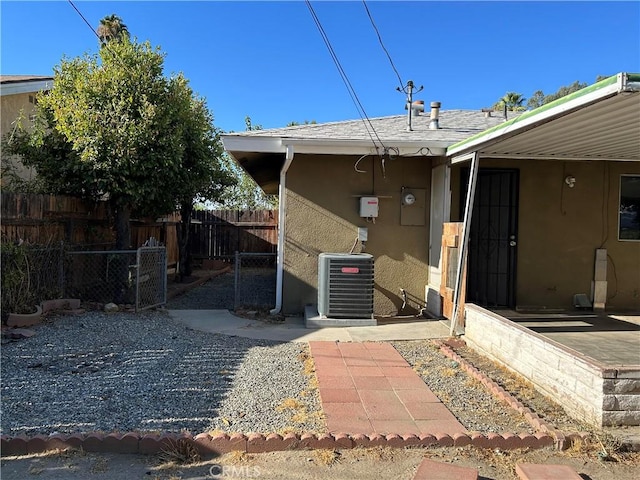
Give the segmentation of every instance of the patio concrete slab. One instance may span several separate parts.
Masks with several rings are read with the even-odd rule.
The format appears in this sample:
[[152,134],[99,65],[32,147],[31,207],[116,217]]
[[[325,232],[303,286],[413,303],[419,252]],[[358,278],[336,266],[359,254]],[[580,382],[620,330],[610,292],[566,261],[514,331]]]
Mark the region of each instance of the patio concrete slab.
[[[347,432],[351,434],[432,434],[441,433],[452,434],[466,431],[464,427],[430,390],[397,351],[389,344],[366,342],[345,343],[341,342],[311,341],[309,345],[315,364],[323,410],[325,414],[328,431],[332,433]],[[389,362],[394,362],[392,367],[386,366]],[[339,376],[334,375],[336,371],[341,372]]]
[[640,325],[634,321],[638,316],[627,315],[622,316],[592,313],[553,315],[540,315],[509,313],[506,317],[515,322],[567,347],[584,354],[604,364],[612,366],[617,365],[629,366],[634,365],[640,365]]
[[381,324],[374,326],[342,327],[330,327],[315,329],[306,328],[303,317],[290,317],[283,323],[271,323],[239,317],[233,314],[228,310],[167,310],[168,314],[176,321],[182,323],[195,330],[254,339],[261,339],[288,342],[331,341],[348,342],[405,340],[412,340],[438,338],[445,338],[449,336],[449,330],[445,323],[437,320],[429,320],[399,321],[387,320]]

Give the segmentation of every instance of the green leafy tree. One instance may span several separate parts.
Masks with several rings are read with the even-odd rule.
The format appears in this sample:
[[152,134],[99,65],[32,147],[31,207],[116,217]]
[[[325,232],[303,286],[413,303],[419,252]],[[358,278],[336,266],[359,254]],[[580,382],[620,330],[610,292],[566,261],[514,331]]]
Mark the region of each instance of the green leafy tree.
[[[555,93],[545,95],[543,91],[539,90],[534,93],[527,103],[527,108],[532,109],[536,108],[549,103],[570,94],[587,87],[589,84],[582,82],[576,81],[569,85],[560,87]],[[607,76],[597,75],[596,82],[602,81],[610,76]]]
[[543,91],[539,90],[537,90],[529,99],[527,102],[527,107],[530,109],[538,108],[540,106],[544,105],[545,101],[545,95]]
[[9,148],[12,152],[22,155],[25,165],[35,167],[51,193],[64,193],[96,199],[107,199],[115,217],[116,249],[131,248],[129,221],[133,211],[154,215],[163,214],[193,204],[194,198],[213,197],[232,182],[219,163],[220,148],[217,133],[202,100],[195,99],[184,76],[178,75],[168,79],[163,76],[163,55],[147,43],[123,42],[110,42],[109,48],[102,48],[97,56],[88,55],[70,60],[64,59],[55,70],[53,89],[46,95],[39,97],[38,118],[32,135],[23,129],[14,136]]
[[[246,210],[267,209],[275,209],[278,205],[278,199],[276,195],[267,195],[246,172],[234,162],[232,158],[225,154],[223,158],[224,168],[232,177],[236,179],[236,183],[227,187],[221,196],[219,202],[212,202],[213,208]],[[246,115],[245,120],[246,131],[253,131],[262,130],[262,126],[253,124],[250,117]]]
[[179,251],[179,280],[192,274],[192,267],[190,227],[192,215],[196,204],[200,204],[207,201],[217,201],[221,199],[226,189],[234,187],[237,183],[237,179],[226,169],[222,160],[223,156],[223,149],[220,141],[219,132],[213,125],[213,116],[207,108],[204,100],[191,95],[188,104],[189,108],[182,112],[182,119],[184,127],[184,142],[185,148],[182,164],[172,183],[172,189],[168,198],[172,199],[172,207],[181,213],[181,221],[177,229],[177,235]]
[[523,105],[525,101],[525,97],[521,94],[514,92],[507,92],[498,102],[494,104],[493,108],[496,110],[502,110],[506,107],[510,111],[521,111],[526,109]]
[[301,124],[300,122],[294,121],[289,122],[286,126],[289,127],[294,126],[305,125],[316,124],[318,123],[314,120],[308,121],[310,120],[306,120]]

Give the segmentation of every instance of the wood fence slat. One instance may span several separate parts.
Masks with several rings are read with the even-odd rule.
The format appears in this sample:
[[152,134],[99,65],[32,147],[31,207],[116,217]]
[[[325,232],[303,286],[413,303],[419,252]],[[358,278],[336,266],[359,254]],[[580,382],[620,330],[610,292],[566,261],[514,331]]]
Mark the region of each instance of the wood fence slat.
[[[107,202],[94,203],[67,196],[20,194],[2,192],[0,206],[2,239],[9,241],[23,240],[36,244],[43,244],[61,240],[76,245],[115,244],[115,235],[110,222]],[[192,254],[199,258],[229,258],[234,256],[236,251],[258,253],[275,253],[277,249],[277,234],[278,218],[277,211],[267,210],[212,210],[208,211],[195,211],[193,217],[196,222],[191,224]],[[132,222],[131,227],[133,246],[139,246],[150,237],[155,237],[167,247],[167,260],[170,266],[178,262],[177,225],[181,219],[178,212],[163,217],[162,222]]]

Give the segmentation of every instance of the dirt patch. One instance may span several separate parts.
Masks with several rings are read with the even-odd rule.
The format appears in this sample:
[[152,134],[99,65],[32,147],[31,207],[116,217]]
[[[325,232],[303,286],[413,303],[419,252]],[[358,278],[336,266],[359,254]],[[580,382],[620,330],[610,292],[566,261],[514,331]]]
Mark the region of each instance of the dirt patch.
[[2,480],[22,480],[29,478],[64,480],[91,478],[103,478],[113,480],[144,478],[156,480],[175,480],[199,478],[249,478],[293,480],[310,479],[329,479],[368,480],[373,478],[401,480],[412,479],[423,458],[477,469],[481,478],[488,480],[512,480],[515,476],[515,464],[522,463],[562,464],[570,466],[584,478],[603,480],[619,480],[635,478],[640,462],[639,454],[627,454],[617,460],[605,461],[586,445],[563,452],[551,450],[515,451],[485,450],[468,447],[422,449],[401,449],[381,448],[341,450],[293,451],[250,454],[235,452],[210,460],[187,464],[170,461],[160,455],[154,456],[115,454],[90,454],[78,451],[21,457],[2,458]]

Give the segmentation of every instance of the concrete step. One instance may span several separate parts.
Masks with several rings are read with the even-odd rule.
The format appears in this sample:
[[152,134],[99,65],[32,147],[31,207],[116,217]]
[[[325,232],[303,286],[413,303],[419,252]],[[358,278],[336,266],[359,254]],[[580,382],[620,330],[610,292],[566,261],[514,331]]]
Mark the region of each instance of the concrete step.
[[428,459],[424,459],[420,465],[413,479],[414,480],[478,480],[478,471],[472,468],[456,466],[451,464],[438,462]]
[[582,478],[574,469],[567,465],[551,464],[516,464],[516,472],[519,478],[523,480],[582,480]]

